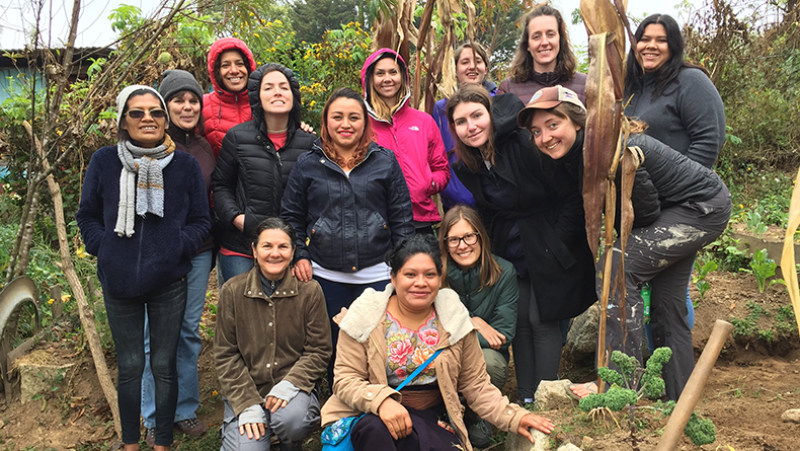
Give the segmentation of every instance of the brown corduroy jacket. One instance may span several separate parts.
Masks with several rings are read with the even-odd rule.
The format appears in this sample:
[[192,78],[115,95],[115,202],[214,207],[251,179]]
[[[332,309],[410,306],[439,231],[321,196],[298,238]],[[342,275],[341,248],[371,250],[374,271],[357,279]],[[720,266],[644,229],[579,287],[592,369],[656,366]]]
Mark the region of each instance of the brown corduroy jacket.
[[221,394],[227,397],[237,416],[248,407],[262,402],[274,385],[286,379],[303,392],[309,393],[324,373],[332,352],[329,321],[323,293],[317,281],[301,282],[288,272],[281,283],[270,297],[263,292],[259,268],[255,267],[248,272],[230,279],[220,290],[214,344],[216,370],[221,386]]

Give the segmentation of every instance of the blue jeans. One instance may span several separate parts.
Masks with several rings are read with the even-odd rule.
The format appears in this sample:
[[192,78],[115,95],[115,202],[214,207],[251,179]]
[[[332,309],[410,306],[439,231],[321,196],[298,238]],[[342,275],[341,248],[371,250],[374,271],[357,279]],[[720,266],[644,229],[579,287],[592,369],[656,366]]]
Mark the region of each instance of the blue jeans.
[[331,388],[333,385],[333,369],[335,361],[339,331],[339,327],[335,324],[331,318],[340,312],[342,307],[349,308],[350,304],[363,293],[366,288],[372,288],[378,291],[383,291],[390,282],[390,280],[385,280],[368,284],[351,284],[334,282],[317,276],[312,277],[318,282],[322,288],[325,299],[330,322],[332,338],[332,346],[333,352],[330,359],[327,370],[327,378]]
[[217,270],[220,275],[223,284],[233,277],[247,272],[252,269],[254,265],[254,261],[252,258],[248,258],[237,256],[228,256],[220,254],[219,257],[219,263]]
[[170,446],[173,441],[173,427],[178,391],[176,356],[181,324],[186,303],[187,289],[187,279],[183,278],[164,287],[134,298],[118,299],[106,295],[104,299],[109,325],[116,348],[118,364],[118,401],[122,431],[122,440],[124,444],[138,443],[140,439],[140,414],[142,386],[142,378],[146,361],[144,349],[144,323],[146,315],[150,321],[151,367],[155,382],[155,408],[156,412],[155,445]]
[[[181,325],[180,338],[178,342],[176,363],[177,369],[178,395],[174,421],[177,422],[189,419],[196,418],[196,413],[200,400],[197,363],[202,346],[202,340],[199,334],[199,326],[205,302],[209,276],[212,260],[212,251],[209,250],[195,256],[192,260],[192,269],[187,275],[187,298],[185,311]],[[146,361],[142,384],[142,399],[141,410],[144,426],[152,430],[155,426],[155,382],[150,367],[150,352],[149,321],[145,317],[145,328],[144,341]]]

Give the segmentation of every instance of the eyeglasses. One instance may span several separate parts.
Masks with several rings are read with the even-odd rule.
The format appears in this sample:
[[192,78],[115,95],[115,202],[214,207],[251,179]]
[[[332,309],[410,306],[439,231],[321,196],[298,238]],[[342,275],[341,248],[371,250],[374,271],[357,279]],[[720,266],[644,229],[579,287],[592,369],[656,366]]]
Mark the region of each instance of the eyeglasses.
[[161,109],[152,109],[147,111],[139,109],[131,109],[126,112],[126,114],[129,118],[137,120],[144,118],[145,114],[149,114],[151,118],[156,119],[165,119],[167,114],[165,110]]
[[479,236],[478,232],[472,232],[464,235],[465,236],[459,237],[453,236],[445,237],[445,241],[449,248],[457,248],[462,240],[466,245],[473,245],[477,243]]

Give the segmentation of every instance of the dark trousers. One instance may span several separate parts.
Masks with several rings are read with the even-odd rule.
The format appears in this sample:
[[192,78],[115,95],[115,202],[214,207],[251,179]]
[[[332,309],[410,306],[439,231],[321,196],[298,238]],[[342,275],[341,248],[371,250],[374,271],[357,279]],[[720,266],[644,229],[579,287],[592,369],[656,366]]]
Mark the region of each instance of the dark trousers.
[[412,422],[413,427],[410,435],[399,440],[394,440],[382,420],[374,414],[368,413],[354,425],[351,436],[354,451],[445,451],[463,449],[456,435],[438,425],[439,418],[446,418],[446,411],[443,404],[424,410],[418,410],[406,407]]
[[530,277],[517,278],[519,293],[516,336],[513,341],[513,352],[517,382],[517,400],[521,403],[526,399],[533,399],[539,383],[543,380],[556,380],[561,357],[562,339],[559,321],[542,322],[539,315],[538,303],[542,301],[535,298]]
[[164,287],[134,298],[119,299],[106,295],[104,299],[109,325],[116,348],[118,364],[118,400],[124,444],[138,443],[140,439],[140,417],[142,377],[145,366],[144,337],[144,322],[146,313],[150,327],[150,362],[155,383],[155,444],[169,447],[173,441],[173,425],[178,393],[176,358],[177,349],[187,296],[187,284],[184,278]]
[[[606,343],[609,355],[613,350],[619,350],[642,361],[643,331],[643,302],[639,291],[642,283],[649,281],[651,285],[651,322],[655,347],[669,347],[673,353],[672,358],[664,367],[663,374],[668,399],[677,400],[694,368],[694,357],[691,332],[687,318],[686,295],[686,282],[690,276],[697,251],[716,239],[726,228],[731,212],[730,194],[725,188],[713,198],[704,202],[687,202],[663,210],[655,224],[633,230],[627,242],[625,261],[625,278],[627,295],[625,299],[625,328],[620,319],[620,306],[610,301],[607,313]],[[615,276],[621,253],[617,242],[614,249],[612,282]]]
[[371,288],[377,291],[383,291],[390,282],[390,280],[386,280],[368,284],[351,284],[334,282],[320,277],[314,276],[313,278],[319,283],[323,291],[325,297],[327,310],[329,316],[331,331],[332,347],[333,351],[328,366],[327,373],[327,377],[331,390],[333,386],[333,368],[335,362],[339,331],[339,327],[333,322],[332,317],[339,313],[342,307],[349,308],[350,304],[363,293],[364,289]]

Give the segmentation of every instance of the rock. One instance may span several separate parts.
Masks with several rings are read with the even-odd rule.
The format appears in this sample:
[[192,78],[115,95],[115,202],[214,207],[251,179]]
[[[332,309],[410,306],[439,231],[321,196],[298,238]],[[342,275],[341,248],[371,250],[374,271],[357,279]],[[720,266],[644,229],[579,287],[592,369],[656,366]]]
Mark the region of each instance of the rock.
[[594,444],[594,440],[593,438],[588,436],[584,436],[582,439],[582,443],[581,444],[583,448],[584,451],[588,451],[592,449],[593,449]]
[[569,359],[575,361],[580,361],[585,359],[594,355],[596,351],[597,341],[599,314],[599,303],[595,303],[584,312],[573,320],[567,338],[567,342],[564,348],[564,359]]
[[782,414],[781,419],[785,422],[789,422],[800,423],[800,409],[791,409],[786,411]]
[[511,433],[508,434],[505,441],[505,451],[549,451],[550,440],[549,436],[535,429],[529,429],[534,439],[535,443],[531,444],[526,438],[517,434]]
[[62,380],[68,369],[74,366],[74,364],[58,365],[39,364],[29,363],[19,363],[18,367],[21,381],[21,404],[31,402],[38,393],[51,393],[53,388],[58,388]]
[[567,443],[559,447],[557,451],[582,451],[581,448],[580,448],[575,445],[571,443]]
[[548,410],[569,409],[578,403],[569,395],[569,387],[571,383],[569,380],[559,380],[555,381],[541,381],[535,394],[535,400],[537,407],[543,410]]

